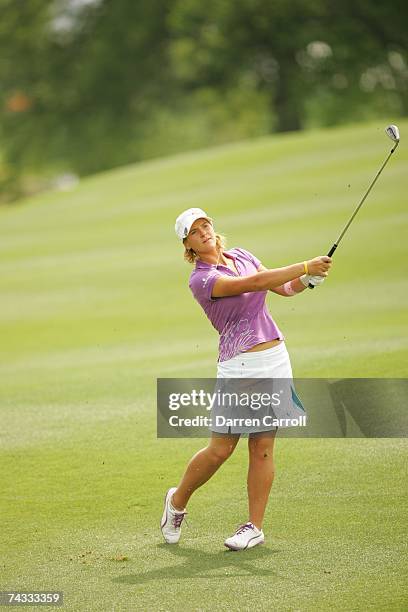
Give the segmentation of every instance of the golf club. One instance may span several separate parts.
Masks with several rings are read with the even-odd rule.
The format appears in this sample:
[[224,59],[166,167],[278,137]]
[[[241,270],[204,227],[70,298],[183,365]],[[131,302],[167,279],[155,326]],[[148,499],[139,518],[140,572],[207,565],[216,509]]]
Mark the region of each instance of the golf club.
[[[395,146],[391,150],[369,187],[355,210],[339,236],[333,245],[328,253],[328,256],[331,257],[337,248],[344,235],[351,224],[354,218],[364,202],[388,161],[389,159],[396,149],[399,143],[400,139],[399,130],[396,125],[389,125],[385,130],[386,133],[395,144]],[[311,283],[309,283],[308,287],[312,290],[315,286]]]

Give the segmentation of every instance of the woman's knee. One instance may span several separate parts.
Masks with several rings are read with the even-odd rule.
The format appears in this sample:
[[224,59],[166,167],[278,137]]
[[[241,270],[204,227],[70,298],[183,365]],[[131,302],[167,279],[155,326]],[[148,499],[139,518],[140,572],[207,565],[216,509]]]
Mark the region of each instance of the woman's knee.
[[212,443],[207,447],[209,452],[214,460],[218,462],[223,462],[227,460],[231,456],[235,449],[237,441],[227,441],[224,443]]
[[274,438],[251,438],[248,446],[250,458],[257,460],[272,460],[273,458]]

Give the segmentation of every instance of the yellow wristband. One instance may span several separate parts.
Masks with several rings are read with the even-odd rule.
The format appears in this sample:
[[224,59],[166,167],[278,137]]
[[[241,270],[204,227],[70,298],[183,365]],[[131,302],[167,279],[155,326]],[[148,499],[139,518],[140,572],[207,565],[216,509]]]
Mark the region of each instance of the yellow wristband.
[[305,273],[305,274],[309,274],[307,263],[307,261],[305,261],[303,262]]

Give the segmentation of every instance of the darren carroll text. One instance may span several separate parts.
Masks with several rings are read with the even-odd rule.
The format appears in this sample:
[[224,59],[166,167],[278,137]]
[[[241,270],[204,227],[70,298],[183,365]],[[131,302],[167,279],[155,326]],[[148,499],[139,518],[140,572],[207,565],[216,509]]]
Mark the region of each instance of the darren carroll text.
[[[258,418],[228,418],[217,414],[215,421],[215,426],[242,427],[260,427],[261,425],[269,427],[286,427],[290,426],[295,427],[306,427],[306,414],[296,418],[274,418],[269,415],[264,416],[262,419]],[[206,416],[196,416],[192,418],[183,418],[173,414],[169,419],[169,425],[173,427],[211,427],[213,424],[213,419]]]

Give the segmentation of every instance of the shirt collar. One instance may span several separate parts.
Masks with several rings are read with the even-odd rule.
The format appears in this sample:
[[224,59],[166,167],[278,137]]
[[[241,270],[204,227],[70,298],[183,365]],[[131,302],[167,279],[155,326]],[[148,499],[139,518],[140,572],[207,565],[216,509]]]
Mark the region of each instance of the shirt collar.
[[[197,259],[196,262],[196,269],[208,269],[215,268],[216,264],[210,264],[201,260]],[[235,254],[234,256],[230,251],[223,251],[224,255],[231,259],[235,262],[236,258]],[[222,264],[217,264],[219,265],[224,265]]]

